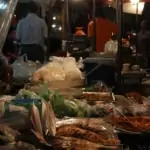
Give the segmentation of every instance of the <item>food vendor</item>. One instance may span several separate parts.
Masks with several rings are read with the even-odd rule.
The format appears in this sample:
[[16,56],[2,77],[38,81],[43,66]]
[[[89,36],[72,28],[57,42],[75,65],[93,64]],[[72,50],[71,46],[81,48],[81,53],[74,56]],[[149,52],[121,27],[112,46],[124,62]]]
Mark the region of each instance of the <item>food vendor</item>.
[[138,36],[138,51],[140,51],[143,55],[147,57],[147,67],[150,68],[150,41],[149,43],[150,39],[150,21],[146,21],[146,20],[141,23],[141,28],[140,32]]
[[36,3],[32,1],[31,1],[29,5],[29,13],[24,19],[20,20],[17,26],[16,36],[18,41],[20,42],[21,46],[21,55],[26,54],[28,58],[28,60],[35,61],[39,60],[37,61],[43,62],[44,60],[44,47],[46,43],[46,40],[48,36],[48,29],[46,24],[44,20],[38,17],[37,13],[38,11],[38,7]]
[[[103,13],[103,8],[97,8],[96,12],[95,16],[96,14],[96,51],[99,52],[104,52],[104,48],[106,43],[110,38],[112,34],[112,33],[117,34],[119,27],[114,23],[106,19],[105,18],[104,11]],[[89,22],[88,27],[88,36],[91,41],[92,41],[93,37],[94,33],[93,35],[94,29],[93,30],[94,22],[93,20]]]

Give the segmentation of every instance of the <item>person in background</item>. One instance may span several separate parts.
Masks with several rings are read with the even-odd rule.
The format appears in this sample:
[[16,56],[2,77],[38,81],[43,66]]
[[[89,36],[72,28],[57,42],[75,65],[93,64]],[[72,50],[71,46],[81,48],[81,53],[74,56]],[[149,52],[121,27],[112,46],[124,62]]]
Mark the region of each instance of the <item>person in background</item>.
[[[103,11],[103,8],[98,8],[96,11],[96,51],[99,52],[104,52],[105,43],[109,40],[112,35],[112,33],[115,34],[119,33],[118,32],[119,26],[114,23],[106,19]],[[88,36],[91,42],[92,43],[94,35],[94,22],[93,20],[89,22],[88,27]]]
[[38,17],[37,12],[38,14],[38,7],[36,3],[32,1],[31,1],[29,5],[29,12],[28,14],[24,19],[20,20],[17,26],[16,35],[17,40],[20,42],[21,46],[21,55],[26,54],[28,58],[28,60],[35,61],[40,61],[41,63],[44,62],[44,47],[47,42],[48,33],[48,29],[46,24],[44,20]]
[[142,53],[144,57],[145,56],[147,59],[147,67],[150,68],[150,21],[144,20],[146,21],[142,21],[141,25],[141,29],[140,32],[138,36],[138,51]]

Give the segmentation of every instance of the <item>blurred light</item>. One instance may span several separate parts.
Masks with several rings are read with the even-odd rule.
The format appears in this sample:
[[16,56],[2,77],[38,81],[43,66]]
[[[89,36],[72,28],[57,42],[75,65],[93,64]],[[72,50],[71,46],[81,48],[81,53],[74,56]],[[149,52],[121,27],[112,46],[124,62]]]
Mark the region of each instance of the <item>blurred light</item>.
[[135,4],[139,3],[139,0],[130,0],[132,4]]
[[0,4],[0,10],[3,6],[3,3]]
[[56,18],[57,17],[53,16],[53,20],[56,20]]
[[3,7],[3,9],[6,9],[7,8],[7,4],[4,4]]
[[60,27],[57,29],[61,31],[62,29],[62,27]]
[[52,24],[52,28],[56,28],[56,24]]
[[137,2],[138,6],[135,4],[131,3],[125,3],[123,6],[123,11],[126,13],[137,14],[137,7],[138,9],[138,14],[141,15],[144,8],[144,4],[146,3],[143,2],[139,2],[138,4]]
[[1,2],[0,5],[0,9],[3,10],[7,8],[7,4],[3,2]]

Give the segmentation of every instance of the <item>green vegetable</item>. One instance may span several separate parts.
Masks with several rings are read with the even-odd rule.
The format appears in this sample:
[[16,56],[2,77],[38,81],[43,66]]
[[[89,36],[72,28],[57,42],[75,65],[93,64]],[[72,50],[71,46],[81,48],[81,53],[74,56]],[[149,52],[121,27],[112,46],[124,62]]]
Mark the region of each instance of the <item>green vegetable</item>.
[[64,99],[64,97],[60,95],[59,95],[57,91],[53,92],[51,92],[51,103],[54,111],[57,117],[62,117],[66,116],[73,117],[84,117],[89,116],[89,112],[90,108],[89,108],[90,106],[86,103],[81,101],[75,100],[68,100]]
[[43,84],[45,85],[40,85],[40,92],[39,93],[40,97],[48,101],[49,101],[49,100],[51,93],[47,84]]
[[41,97],[36,94],[36,93],[25,89],[21,89],[18,94],[17,94],[15,99],[41,99]]
[[[48,87],[48,85],[44,84],[45,85],[40,85],[40,91],[38,96],[36,93],[24,89],[20,90],[17,96],[16,95],[16,99],[39,99],[38,103],[37,101],[34,102],[40,109],[41,105],[41,99],[44,99],[51,102],[53,109],[57,117],[62,117],[66,116],[71,117],[84,117],[89,116],[89,108],[90,106],[85,102],[80,101],[76,100],[67,100],[61,95],[56,91],[50,91]],[[21,103],[17,103],[14,101],[10,102],[14,105],[20,106],[24,106],[26,109],[30,109],[32,102],[27,103],[25,102]]]

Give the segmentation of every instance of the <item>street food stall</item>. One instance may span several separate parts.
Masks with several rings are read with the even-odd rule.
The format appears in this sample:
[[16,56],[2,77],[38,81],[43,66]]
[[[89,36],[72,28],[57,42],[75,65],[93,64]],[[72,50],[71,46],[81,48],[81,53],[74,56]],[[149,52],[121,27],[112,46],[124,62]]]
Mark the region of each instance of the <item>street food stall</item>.
[[[144,96],[136,92],[124,93],[122,95],[118,95],[102,81],[98,77],[103,72],[97,72],[97,77],[95,83],[89,86],[85,86],[84,80],[86,76],[80,69],[80,65],[83,65],[83,62],[77,62],[75,58],[69,56],[67,57],[51,57],[49,61],[45,64],[33,63],[29,61],[28,64],[20,60],[18,66],[23,66],[22,71],[15,73],[19,76],[17,79],[20,83],[19,78],[28,77],[28,83],[14,95],[0,95],[0,149],[15,149],[13,150],[22,149],[40,149],[47,150],[45,149],[84,150],[96,150],[100,149],[117,150],[124,150],[127,148],[130,150],[134,149],[139,150],[149,148],[150,115],[150,96]],[[115,65],[115,57],[105,57],[101,55],[101,57],[95,58],[89,58],[85,61],[92,63],[97,61],[98,65],[104,64]],[[122,2],[118,0],[117,7],[118,5],[118,10],[121,14],[118,13],[118,24],[121,20],[122,8]],[[129,67],[130,64],[123,64],[123,70],[119,68],[120,73],[131,71]],[[138,72],[140,68],[137,65],[132,67],[132,71]],[[120,48],[122,44],[122,38],[120,34],[118,43]],[[119,53],[117,57],[121,58],[121,53]],[[111,75],[108,79],[113,80]]]

